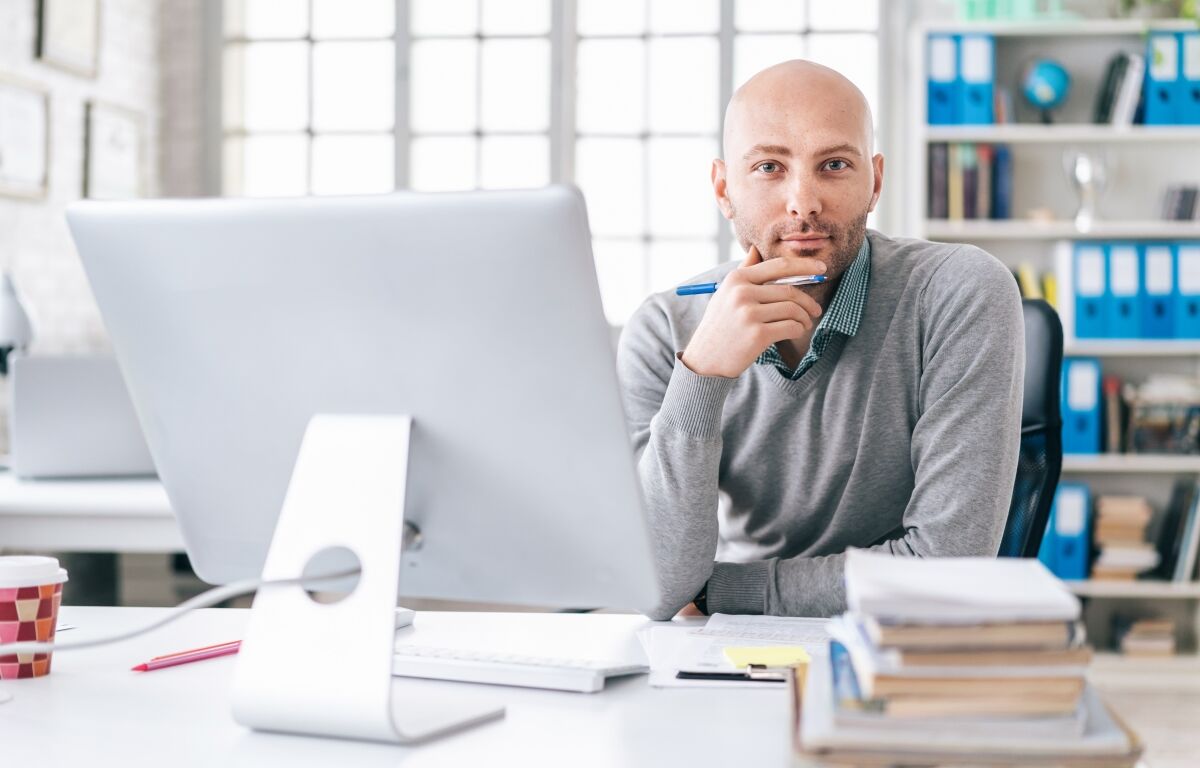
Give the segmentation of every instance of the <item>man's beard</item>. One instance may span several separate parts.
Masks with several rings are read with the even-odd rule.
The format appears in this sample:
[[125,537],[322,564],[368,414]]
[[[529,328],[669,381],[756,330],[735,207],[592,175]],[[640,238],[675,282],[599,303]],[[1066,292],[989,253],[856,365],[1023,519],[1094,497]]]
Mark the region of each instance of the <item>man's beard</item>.
[[[866,235],[866,223],[869,211],[864,210],[861,215],[847,225],[838,225],[817,217],[807,219],[802,222],[788,222],[760,232],[741,219],[731,201],[731,219],[736,236],[744,251],[748,252],[751,245],[756,245],[763,260],[777,258],[780,254],[772,251],[772,246],[785,237],[799,234],[816,233],[828,235],[833,247],[827,265],[827,274],[831,279],[840,276],[856,258]],[[816,249],[801,249],[800,254],[806,256],[816,256]]]

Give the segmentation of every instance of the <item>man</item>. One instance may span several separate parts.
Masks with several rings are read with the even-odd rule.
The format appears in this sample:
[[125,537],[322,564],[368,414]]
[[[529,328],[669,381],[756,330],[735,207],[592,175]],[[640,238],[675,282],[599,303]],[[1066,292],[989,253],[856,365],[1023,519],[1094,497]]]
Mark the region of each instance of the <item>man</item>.
[[[889,238],[864,226],[882,191],[884,161],[873,149],[872,117],[861,91],[835,71],[806,61],[789,61],[761,72],[739,89],[726,110],[723,159],[714,160],[711,174],[716,200],[748,255],[687,282],[720,282],[712,297],[677,296],[671,291],[650,297],[632,317],[622,337],[618,363],[665,595],[653,618],[668,618],[692,602],[703,612],[825,616],[844,610],[843,563],[846,548],[861,547],[908,556],[996,555],[1005,523],[1019,445],[1024,359],[1022,313],[1016,284],[1005,267],[978,247]],[[808,287],[769,284],[780,277],[821,273],[827,281]]]

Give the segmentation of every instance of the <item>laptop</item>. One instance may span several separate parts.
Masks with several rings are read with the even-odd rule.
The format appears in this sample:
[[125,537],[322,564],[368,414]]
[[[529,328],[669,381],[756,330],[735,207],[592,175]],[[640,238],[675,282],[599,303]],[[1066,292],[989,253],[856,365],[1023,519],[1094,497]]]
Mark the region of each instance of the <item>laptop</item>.
[[12,471],[21,478],[50,478],[116,476],[154,476],[155,468],[116,360],[106,356],[15,356],[11,361],[10,449]]

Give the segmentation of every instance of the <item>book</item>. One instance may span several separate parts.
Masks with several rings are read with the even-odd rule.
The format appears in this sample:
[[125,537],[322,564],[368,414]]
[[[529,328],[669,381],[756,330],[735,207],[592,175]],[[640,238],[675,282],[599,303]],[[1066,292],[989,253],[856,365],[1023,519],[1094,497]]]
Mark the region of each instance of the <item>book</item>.
[[1112,125],[1127,126],[1134,124],[1138,117],[1141,103],[1145,73],[1145,58],[1139,53],[1125,53],[1126,63],[1117,82],[1114,100],[1109,120]]
[[960,220],[964,218],[963,179],[962,147],[966,145],[951,143],[948,147],[947,207],[947,218],[951,220]]
[[1093,113],[1093,123],[1107,123],[1111,121],[1119,87],[1129,63],[1128,55],[1123,52],[1119,52],[1109,59],[1097,96],[1097,101]]
[[1022,297],[1026,299],[1039,299],[1043,298],[1041,287],[1038,282],[1033,266],[1027,262],[1022,262],[1017,268],[1016,273]]
[[1042,277],[1042,290],[1046,301],[1050,304],[1052,308],[1058,309],[1058,290],[1057,277],[1054,272],[1047,271]]
[[963,143],[960,147],[960,161],[962,169],[962,219],[973,219],[980,218],[978,214],[978,195],[979,175],[978,168],[979,162],[975,144]]
[[925,697],[941,699],[1040,699],[1069,700],[1072,709],[1083,689],[1084,677],[1080,675],[1060,677],[973,677],[955,678],[898,676],[878,674],[860,681],[865,696],[891,699],[895,697]]
[[[1061,639],[1069,636],[1065,626],[1079,619],[1081,610],[1079,599],[1038,560],[1021,558],[967,557],[918,558],[899,556],[851,548],[845,556],[845,579],[847,604],[851,612],[870,617],[882,625],[929,624],[960,626],[966,633],[1003,632],[1014,623],[1047,623],[1049,632]],[[918,632],[940,629],[916,626],[909,631]],[[1064,627],[1054,628],[1056,621]]]
[[[1085,673],[1081,668],[1071,679],[1078,683],[1077,690],[1049,691],[1037,694],[1014,690],[1013,678],[993,677],[971,681],[968,689],[945,693],[890,693],[882,689],[888,682],[882,682],[880,676],[861,672],[862,666],[855,660],[860,653],[836,639],[830,643],[831,664],[836,694],[841,705],[888,719],[905,718],[950,718],[962,721],[983,718],[1011,717],[1016,715],[1044,717],[1055,715],[1070,715],[1077,711]],[[939,678],[933,682],[962,686],[963,680]],[[1009,686],[1008,690],[998,689],[997,684]]]
[[1081,642],[1083,634],[1082,627],[1076,621],[1024,622],[964,625],[939,625],[913,624],[909,625],[883,624],[873,617],[865,616],[860,619],[870,641],[878,647],[905,650],[958,649],[1067,649]]
[[1008,649],[959,651],[943,650],[895,650],[897,663],[908,669],[964,668],[969,667],[975,670],[994,666],[1007,667],[1086,667],[1091,661],[1093,652],[1089,646],[1080,645],[1075,647],[1060,649]]
[[1124,403],[1121,394],[1121,378],[1106,373],[1102,378],[1102,392],[1104,407],[1104,448],[1107,453],[1121,453],[1123,444]]
[[976,147],[977,165],[976,190],[975,195],[976,199],[975,218],[982,219],[990,219],[992,214],[992,180],[993,158],[994,152],[992,146],[987,144],[981,144]]
[[948,194],[947,190],[948,176],[949,149],[947,143],[934,143],[929,146],[929,182],[928,218],[933,219],[944,219],[948,217]]
[[1010,219],[1012,215],[1013,175],[1013,164],[1011,152],[1006,145],[994,145],[993,150],[992,174],[991,219],[1003,220]]
[[1156,541],[1160,557],[1160,564],[1151,574],[1153,578],[1168,580],[1172,579],[1179,556],[1186,528],[1189,512],[1193,504],[1193,497],[1197,489],[1196,483],[1189,480],[1180,480],[1175,483],[1170,500],[1159,525]]
[[1184,582],[1192,580],[1196,566],[1198,551],[1200,547],[1200,489],[1192,493],[1192,502],[1186,518],[1182,536],[1179,543],[1179,552],[1172,578],[1176,582]]
[[898,727],[890,718],[841,706],[833,684],[834,654],[814,661],[803,676],[791,675],[789,685],[794,727],[794,748],[800,756],[844,764],[881,766],[899,764],[1010,765],[1017,763],[1027,768],[1057,766],[1133,768],[1145,748],[1137,735],[1107,708],[1090,685],[1085,686],[1080,705],[1085,724],[1083,733],[1047,733],[1037,725],[1041,720],[1016,717],[992,727],[986,718],[974,727],[943,727],[941,719],[931,719],[929,728],[919,721],[899,720],[908,727]]

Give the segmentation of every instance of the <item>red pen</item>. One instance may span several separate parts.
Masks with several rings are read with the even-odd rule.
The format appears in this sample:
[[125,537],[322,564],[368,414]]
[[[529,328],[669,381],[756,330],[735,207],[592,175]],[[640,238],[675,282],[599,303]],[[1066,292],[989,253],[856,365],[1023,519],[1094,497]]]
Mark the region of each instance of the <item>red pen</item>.
[[231,641],[229,642],[155,657],[148,662],[134,666],[132,671],[149,671],[237,653],[240,647],[240,641]]

